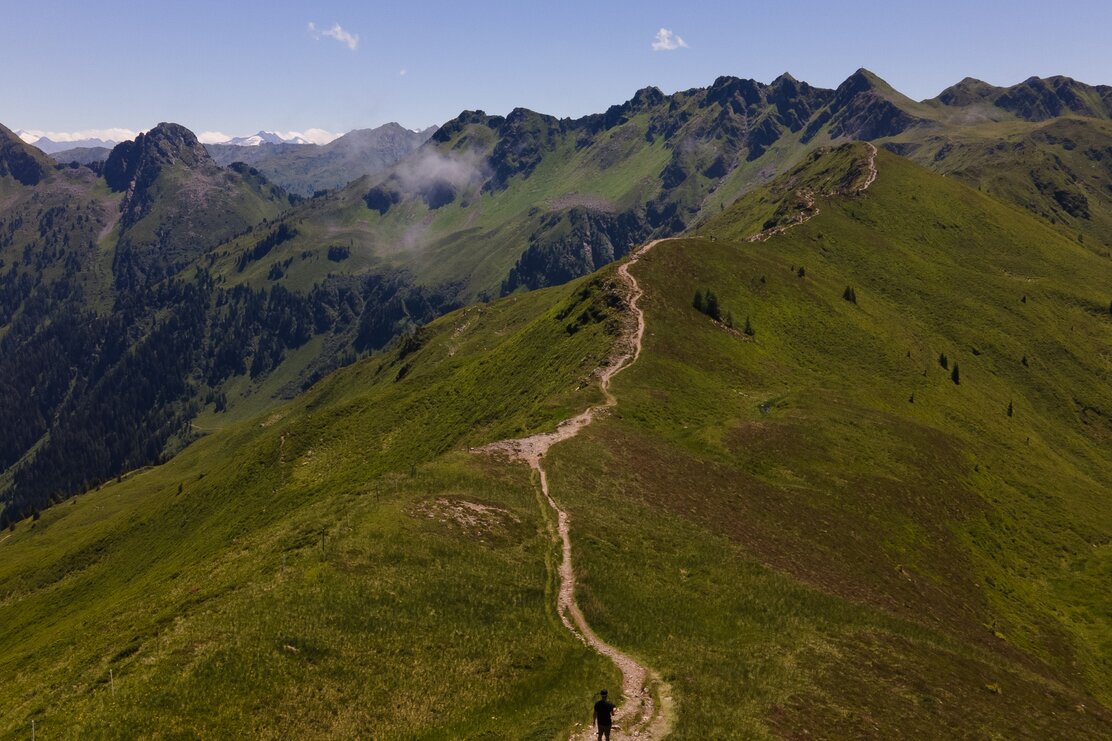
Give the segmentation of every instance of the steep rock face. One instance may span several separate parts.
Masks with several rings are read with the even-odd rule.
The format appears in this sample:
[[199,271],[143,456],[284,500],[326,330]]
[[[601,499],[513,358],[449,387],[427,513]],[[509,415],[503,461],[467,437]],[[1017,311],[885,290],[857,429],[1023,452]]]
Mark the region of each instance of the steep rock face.
[[533,289],[560,284],[591,272],[614,260],[625,256],[631,249],[644,241],[652,230],[645,218],[638,213],[609,214],[582,207],[576,207],[562,213],[554,213],[545,217],[539,230],[532,235],[529,246],[521,256],[502,285],[503,296],[521,287]]
[[191,169],[216,170],[215,163],[193,133],[181,125],[170,123],[161,123],[155,128],[131,141],[118,144],[112,151],[105,163],[103,176],[111,189],[126,193],[121,208],[121,224],[125,229],[140,220],[150,212],[154,200],[149,188],[167,167],[179,164]]
[[488,189],[499,190],[505,188],[509,179],[518,174],[528,177],[540,163],[546,153],[552,152],[566,128],[559,119],[517,107],[508,115],[496,130],[500,138],[491,155],[490,162],[494,174],[488,184]]
[[808,131],[812,137],[823,124],[829,123],[830,137],[869,140],[895,135],[926,121],[911,114],[896,102],[911,102],[867,70],[861,69],[849,77],[836,91],[828,110],[829,118],[820,117],[814,121]]
[[40,152],[24,142],[10,130],[0,124],[0,177],[9,176],[24,185],[30,186],[35,185],[45,178],[51,167],[49,160]]
[[996,105],[1028,121],[1042,121],[1068,114],[1074,114],[1089,117],[1107,118],[1112,116],[1112,88],[1105,86],[1089,86],[1067,77],[1033,78],[1003,91],[995,100]]

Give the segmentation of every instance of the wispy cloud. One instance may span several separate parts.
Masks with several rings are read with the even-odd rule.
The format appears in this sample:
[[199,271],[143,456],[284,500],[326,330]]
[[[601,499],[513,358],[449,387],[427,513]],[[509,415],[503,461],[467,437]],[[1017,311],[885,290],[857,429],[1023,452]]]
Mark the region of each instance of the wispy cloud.
[[653,52],[664,51],[673,51],[682,48],[688,48],[688,45],[683,38],[673,33],[670,29],[664,28],[660,28],[655,37],[651,45]]
[[409,71],[405,68],[401,68],[403,69],[400,69],[398,74],[403,77],[407,75]]
[[314,22],[308,22],[308,30],[310,34],[314,39],[319,40],[323,37],[331,38],[348,46],[350,50],[354,51],[358,48],[359,38],[358,34],[353,34],[343,29],[339,23],[335,23],[328,29],[319,29]]

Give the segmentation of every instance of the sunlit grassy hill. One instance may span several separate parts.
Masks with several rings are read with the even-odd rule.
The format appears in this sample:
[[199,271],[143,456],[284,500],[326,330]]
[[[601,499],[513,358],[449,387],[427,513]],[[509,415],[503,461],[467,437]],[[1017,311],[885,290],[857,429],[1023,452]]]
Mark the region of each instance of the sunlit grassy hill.
[[566,633],[551,610],[553,547],[528,474],[468,453],[468,447],[546,427],[599,397],[590,377],[607,353],[616,320],[614,290],[605,276],[448,315],[386,354],[337,373],[287,408],[201,439],[167,465],[135,473],[0,534],[0,673],[7,688],[0,711],[2,734],[21,735],[34,719],[41,735],[338,735],[406,738],[429,735],[464,737],[512,728],[520,737],[549,738],[569,728],[589,686],[612,680],[615,671]]
[[[675,692],[675,738],[922,737],[1099,738],[1112,730],[1112,642],[1107,585],[1112,553],[1109,365],[1112,319],[1105,260],[1020,210],[881,150],[875,184],[852,196],[868,179],[868,148],[853,144],[818,155],[738,202],[692,238],[661,242],[631,270],[643,287],[647,330],[641,359],[614,380],[617,407],[547,456],[551,493],[570,514],[580,603],[599,635],[660,672]],[[380,354],[332,375],[278,411],[213,432],[163,466],[135,473],[0,534],[0,717],[9,736],[36,725],[50,734],[464,737],[560,738],[588,717],[592,692],[618,683],[615,670],[565,632],[554,612],[556,557],[548,518],[525,466],[468,452],[474,446],[543,429],[601,399],[592,379],[619,332],[617,283],[609,269],[576,282],[454,312]],[[761,243],[746,240],[754,231],[785,222],[815,193],[809,220]],[[694,293],[713,291],[732,328],[693,308]]]
[[[818,216],[763,243],[743,239],[802,188],[825,189],[866,156],[860,144],[804,164],[790,178],[743,200],[695,238],[662,243],[633,270],[645,283],[648,331],[642,360],[615,381],[619,412],[553,452],[548,474],[574,517],[587,615],[606,638],[651,661],[672,684],[681,713],[676,737],[922,737],[1093,738],[1108,735],[1112,700],[1109,605],[1111,459],[1107,346],[1112,339],[1107,262],[1020,211],[882,151],[877,182],[864,194],[817,199]],[[733,330],[692,308],[694,293],[710,289],[735,326]]]

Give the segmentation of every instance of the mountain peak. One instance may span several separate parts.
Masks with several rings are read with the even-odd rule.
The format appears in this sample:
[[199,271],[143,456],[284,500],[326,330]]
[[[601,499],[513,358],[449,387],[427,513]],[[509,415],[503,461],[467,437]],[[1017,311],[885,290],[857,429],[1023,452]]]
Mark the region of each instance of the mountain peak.
[[959,82],[943,90],[937,97],[938,102],[951,106],[964,106],[988,100],[1000,92],[1000,89],[976,78],[966,77]]
[[104,176],[109,186],[118,191],[131,189],[137,184],[153,181],[163,167],[178,164],[191,168],[215,167],[214,161],[192,131],[178,124],[162,122],[144,134],[138,135],[135,140],[118,144],[112,151],[105,164]]

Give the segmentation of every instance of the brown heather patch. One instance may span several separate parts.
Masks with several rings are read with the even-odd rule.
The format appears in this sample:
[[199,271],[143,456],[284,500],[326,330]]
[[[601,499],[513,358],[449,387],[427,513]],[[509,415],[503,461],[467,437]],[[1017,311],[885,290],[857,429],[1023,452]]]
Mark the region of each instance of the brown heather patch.
[[868,630],[839,639],[836,652],[815,652],[806,658],[815,668],[816,686],[772,708],[767,719],[774,732],[786,739],[857,738],[928,738],[1093,739],[1105,737],[1112,715],[1096,702],[1073,689],[1026,672],[908,638]]

